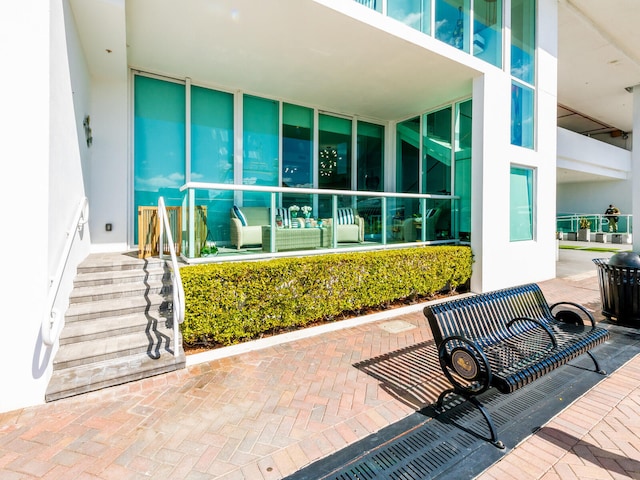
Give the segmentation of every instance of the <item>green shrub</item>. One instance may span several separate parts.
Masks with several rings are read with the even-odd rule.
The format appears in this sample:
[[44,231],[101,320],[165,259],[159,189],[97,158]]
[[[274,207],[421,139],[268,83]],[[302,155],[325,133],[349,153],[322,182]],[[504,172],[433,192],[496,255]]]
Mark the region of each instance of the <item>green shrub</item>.
[[260,262],[234,262],[207,264],[183,267],[181,273],[186,299],[186,317],[182,327],[183,339],[188,344],[202,343],[227,345],[258,337],[263,333],[304,326],[317,320],[330,320],[344,312],[385,305],[395,300],[421,295],[429,295],[448,287],[453,288],[465,283],[471,277],[472,252],[467,246],[436,246],[404,249],[277,259]]

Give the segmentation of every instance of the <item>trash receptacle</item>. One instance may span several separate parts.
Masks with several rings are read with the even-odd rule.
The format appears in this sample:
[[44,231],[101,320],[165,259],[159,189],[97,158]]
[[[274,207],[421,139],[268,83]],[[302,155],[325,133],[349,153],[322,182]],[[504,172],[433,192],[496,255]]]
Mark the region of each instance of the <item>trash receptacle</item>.
[[602,314],[609,319],[615,319],[616,323],[628,326],[640,327],[640,254],[632,252],[622,252],[614,255],[608,260],[604,258],[592,259],[598,268],[598,273],[602,304]]

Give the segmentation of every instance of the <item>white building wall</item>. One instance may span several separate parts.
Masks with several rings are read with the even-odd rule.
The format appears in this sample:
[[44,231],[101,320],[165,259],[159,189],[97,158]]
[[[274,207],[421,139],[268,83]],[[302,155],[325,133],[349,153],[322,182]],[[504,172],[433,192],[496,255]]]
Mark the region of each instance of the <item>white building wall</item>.
[[[129,174],[128,145],[129,131],[127,98],[128,100],[127,68],[124,64],[119,79],[95,80],[93,84],[92,109],[92,119],[94,138],[92,150],[89,198],[92,209],[90,220],[90,229],[92,233],[92,252],[126,251],[128,247],[129,224],[133,221],[128,214],[130,209],[128,201],[131,182]],[[106,231],[106,224],[111,224],[111,231]]]
[[[42,342],[41,329],[51,277],[57,267],[66,238],[66,232],[80,198],[84,195],[79,139],[83,139],[81,112],[88,96],[81,85],[71,85],[70,70],[84,71],[80,49],[72,29],[65,29],[65,17],[68,12],[61,0],[45,1],[4,2],[0,6],[0,44],[10,47],[0,49],[0,61],[11,74],[1,78],[0,103],[3,107],[2,124],[2,141],[5,164],[5,180],[0,197],[5,208],[3,224],[13,226],[1,235],[0,244],[4,253],[2,287],[6,304],[4,346],[0,351],[0,382],[10,390],[10,395],[0,395],[0,412],[41,403],[50,377],[55,348],[47,347]],[[71,267],[88,251],[89,239],[86,233],[80,244],[83,250],[73,255]],[[65,294],[71,288],[68,282],[60,289],[63,309]]]
[[[538,33],[538,52],[536,102],[536,150],[517,147],[510,145],[511,81],[509,74],[501,72],[488,72],[481,78],[475,79],[473,92],[472,229],[472,247],[475,257],[471,289],[477,293],[524,283],[540,281],[555,277],[555,207],[556,157],[557,65],[557,4],[552,0],[540,0],[538,16],[546,20]],[[509,220],[510,186],[510,169],[512,165],[531,168],[535,170],[534,237],[533,241],[511,242]]]

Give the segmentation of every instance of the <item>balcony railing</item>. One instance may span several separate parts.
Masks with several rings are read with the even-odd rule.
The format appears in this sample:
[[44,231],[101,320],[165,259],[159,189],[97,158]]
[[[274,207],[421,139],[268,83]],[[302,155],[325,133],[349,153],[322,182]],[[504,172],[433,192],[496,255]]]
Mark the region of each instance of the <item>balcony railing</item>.
[[[586,219],[590,224],[590,231],[597,233],[610,233],[610,222],[606,215],[602,214],[566,214],[556,216],[556,229],[558,233],[577,232],[580,228],[581,219]],[[618,214],[617,233],[626,234],[631,234],[633,229],[632,221],[634,216],[628,214]]]
[[[451,243],[460,241],[459,197],[450,195],[419,194],[279,187],[190,182],[181,187],[182,197],[166,200],[182,208],[181,221],[182,257],[190,263],[298,255],[302,252],[307,255],[338,251],[404,247],[419,244]],[[234,212],[234,205],[243,215],[246,225],[242,225]],[[309,207],[308,220],[302,216],[303,206]],[[300,207],[298,219],[293,213]]]

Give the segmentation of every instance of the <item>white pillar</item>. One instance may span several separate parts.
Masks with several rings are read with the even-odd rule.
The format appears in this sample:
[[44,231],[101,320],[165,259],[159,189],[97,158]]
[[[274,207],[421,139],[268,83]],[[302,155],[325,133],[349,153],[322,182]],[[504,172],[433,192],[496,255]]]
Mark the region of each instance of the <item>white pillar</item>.
[[631,155],[632,196],[633,231],[633,251],[640,252],[640,142],[640,113],[640,85],[636,85],[633,90],[633,141]]

